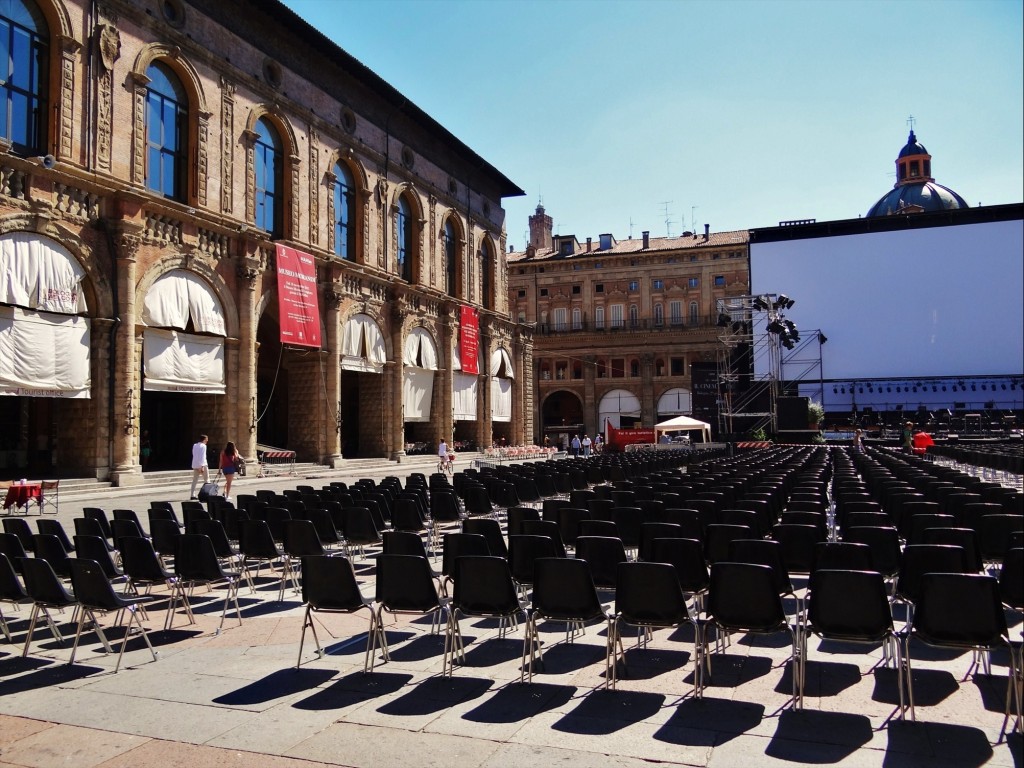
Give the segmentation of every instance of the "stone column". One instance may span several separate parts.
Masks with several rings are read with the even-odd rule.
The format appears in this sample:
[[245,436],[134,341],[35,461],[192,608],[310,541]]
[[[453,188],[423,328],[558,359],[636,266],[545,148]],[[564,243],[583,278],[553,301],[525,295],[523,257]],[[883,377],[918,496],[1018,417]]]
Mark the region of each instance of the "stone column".
[[120,321],[115,333],[114,351],[116,362],[114,370],[113,399],[112,469],[111,480],[115,486],[139,485],[142,481],[141,467],[137,462],[138,416],[140,399],[139,382],[135,373],[140,369],[136,348],[136,316],[135,297],[137,278],[137,266],[136,255],[141,243],[136,227],[123,224],[121,230],[114,240],[116,252],[118,306],[115,310]]
[[650,353],[645,353],[640,356],[641,374],[641,425],[646,426],[653,426],[656,422],[656,404],[654,400],[654,356]]
[[391,345],[394,358],[389,362],[385,371],[391,391],[386,395],[385,426],[388,444],[385,449],[392,460],[401,463],[406,454],[404,436],[404,388],[403,384],[404,370],[403,360],[404,340],[404,321],[408,313],[401,298],[396,298],[392,308],[391,327]]
[[476,441],[479,449],[483,449],[491,446],[493,436],[490,358],[494,350],[494,336],[491,325],[487,319],[480,323],[480,336],[479,340],[483,361],[482,368],[479,372],[479,386]]
[[340,307],[343,295],[340,284],[333,284],[327,288],[325,296],[326,309],[325,367],[326,391],[328,411],[335,413],[335,425],[328,425],[327,434],[327,451],[326,462],[334,469],[340,468],[343,459],[341,447],[341,373],[340,364],[341,360],[340,319]]
[[587,354],[584,358],[583,375],[584,381],[583,414],[584,431],[591,435],[604,430],[604,425],[597,423],[598,418],[596,398],[596,364],[597,356]]
[[447,314],[440,317],[442,336],[441,343],[446,355],[445,360],[446,364],[440,372],[438,385],[442,388],[440,417],[438,421],[440,430],[438,436],[450,441],[454,433],[453,403],[453,391],[455,374],[454,367],[454,356],[457,339],[458,322],[452,310]]
[[239,324],[237,353],[238,365],[236,374],[237,394],[234,413],[229,416],[235,422],[236,448],[248,461],[256,459],[256,404],[257,382],[256,378],[257,350],[256,290],[260,275],[260,259],[255,256],[243,255],[238,266],[238,302]]

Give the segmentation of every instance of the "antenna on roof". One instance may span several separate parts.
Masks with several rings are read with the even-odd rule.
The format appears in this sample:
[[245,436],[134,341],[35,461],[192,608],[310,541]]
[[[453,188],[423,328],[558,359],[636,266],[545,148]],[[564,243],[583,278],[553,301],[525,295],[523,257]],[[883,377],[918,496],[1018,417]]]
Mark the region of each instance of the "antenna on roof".
[[666,226],[666,237],[672,237],[671,228],[672,220],[670,216],[669,205],[674,201],[664,201],[658,204],[663,207],[663,213]]
[[694,205],[691,208],[691,231],[696,231],[695,222],[695,209],[700,206]]
[[632,217],[630,217],[629,222],[629,239],[632,239],[633,235],[633,231],[634,223]]

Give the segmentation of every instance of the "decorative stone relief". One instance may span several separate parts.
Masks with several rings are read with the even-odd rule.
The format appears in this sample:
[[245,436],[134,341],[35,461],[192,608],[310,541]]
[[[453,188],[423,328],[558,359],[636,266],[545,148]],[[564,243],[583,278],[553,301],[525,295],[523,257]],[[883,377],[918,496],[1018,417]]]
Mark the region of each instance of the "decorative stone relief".
[[133,78],[134,87],[133,94],[133,114],[134,128],[132,181],[140,187],[145,184],[145,120],[147,87],[150,81],[144,74],[134,73]]
[[290,156],[292,173],[291,174],[291,233],[291,237],[297,237],[300,230],[301,212],[300,196],[299,192],[300,188],[300,168],[301,158],[296,154]]
[[207,206],[207,190],[209,170],[209,120],[213,113],[203,112],[198,115],[197,180],[197,192],[198,204],[202,207]]
[[221,140],[222,144],[221,153],[221,212],[231,214],[233,207],[233,163],[234,133],[233,126],[234,96],[235,86],[231,81],[222,76],[220,80],[221,100]]
[[112,71],[115,63],[119,58],[121,50],[121,42],[119,32],[115,26],[107,23],[97,25],[98,46],[101,62],[104,68],[108,71]]
[[438,198],[432,192],[428,197],[429,221],[429,231],[431,234],[429,241],[429,250],[427,257],[429,264],[429,285],[432,287],[436,285],[437,275],[437,238],[432,235],[436,232],[437,225],[436,220],[436,207],[438,203]]
[[74,115],[75,93],[75,62],[78,57],[81,46],[79,42],[73,38],[67,37],[61,39],[62,48],[61,69],[61,89],[60,100],[61,106],[58,122],[59,149],[61,157],[70,157],[73,150]]
[[245,182],[245,221],[254,221],[255,217],[255,145],[258,135],[254,132],[247,130],[243,133],[245,148],[246,163]]
[[320,136],[317,131],[311,128],[309,132],[309,169],[308,173],[309,187],[309,204],[308,209],[309,228],[308,239],[311,244],[318,245],[320,240],[319,219],[319,160],[318,153]]
[[100,169],[107,171],[111,170],[112,115],[112,101],[113,81],[112,72],[108,70],[101,73],[97,79],[97,148],[97,163]]

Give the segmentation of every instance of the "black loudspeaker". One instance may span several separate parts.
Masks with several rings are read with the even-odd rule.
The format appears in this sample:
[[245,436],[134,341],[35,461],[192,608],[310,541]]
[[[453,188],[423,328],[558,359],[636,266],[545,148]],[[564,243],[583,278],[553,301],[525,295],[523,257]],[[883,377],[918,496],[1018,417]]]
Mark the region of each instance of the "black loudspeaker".
[[808,397],[778,397],[777,402],[777,416],[778,430],[782,431],[803,430],[808,430]]

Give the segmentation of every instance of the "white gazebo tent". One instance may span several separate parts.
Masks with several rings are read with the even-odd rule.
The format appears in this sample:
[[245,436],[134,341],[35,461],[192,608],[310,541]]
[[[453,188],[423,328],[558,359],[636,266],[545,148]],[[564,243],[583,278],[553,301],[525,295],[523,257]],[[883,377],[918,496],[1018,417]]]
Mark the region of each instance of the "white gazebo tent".
[[679,431],[700,430],[702,435],[702,440],[706,443],[710,442],[710,424],[684,415],[680,415],[656,424],[654,428],[656,441],[661,433]]

